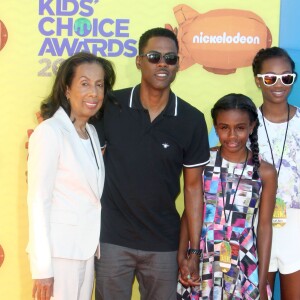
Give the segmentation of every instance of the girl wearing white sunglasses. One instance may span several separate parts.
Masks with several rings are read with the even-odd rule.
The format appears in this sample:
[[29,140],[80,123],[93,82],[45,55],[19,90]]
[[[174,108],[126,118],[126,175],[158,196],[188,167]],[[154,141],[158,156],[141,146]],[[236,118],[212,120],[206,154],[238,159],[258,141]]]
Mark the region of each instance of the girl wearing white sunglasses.
[[300,244],[299,233],[300,235],[300,129],[300,108],[293,106],[288,103],[288,96],[296,78],[294,61],[284,49],[277,47],[272,48],[262,49],[255,56],[252,66],[256,85],[260,88],[262,93],[263,103],[258,110],[258,114],[260,125],[258,129],[258,137],[259,149],[262,159],[272,164],[276,167],[278,175],[278,187],[275,208],[273,215],[273,234],[271,255],[268,278],[270,285],[273,290],[276,272],[280,274],[281,300],[300,299],[300,262],[299,258]]

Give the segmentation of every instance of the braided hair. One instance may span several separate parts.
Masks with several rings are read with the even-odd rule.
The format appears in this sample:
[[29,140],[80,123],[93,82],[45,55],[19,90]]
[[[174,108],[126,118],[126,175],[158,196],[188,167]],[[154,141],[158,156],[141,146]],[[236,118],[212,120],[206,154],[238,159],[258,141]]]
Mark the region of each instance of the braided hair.
[[252,157],[254,164],[253,179],[259,179],[258,170],[260,166],[259,155],[258,134],[257,136],[258,125],[259,127],[258,115],[256,107],[252,100],[248,97],[242,94],[231,93],[231,94],[226,95],[219,99],[211,110],[211,114],[213,121],[214,125],[216,125],[218,113],[221,111],[231,110],[234,109],[241,110],[247,112],[251,123],[256,122],[252,132],[249,136],[250,144],[250,148],[252,153]]
[[296,71],[295,70],[295,63],[291,57],[289,55],[283,48],[278,47],[274,47],[262,49],[258,51],[253,60],[252,64],[252,68],[254,76],[255,76],[261,72],[263,62],[268,59],[275,58],[280,58],[278,57],[284,58],[289,62],[292,68],[292,72]]

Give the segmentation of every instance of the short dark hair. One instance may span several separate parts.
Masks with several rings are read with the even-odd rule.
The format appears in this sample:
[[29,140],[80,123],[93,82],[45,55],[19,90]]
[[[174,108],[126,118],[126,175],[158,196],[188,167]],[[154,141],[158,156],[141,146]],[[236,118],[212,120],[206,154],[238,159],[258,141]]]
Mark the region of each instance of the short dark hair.
[[97,56],[91,53],[85,52],[81,52],[75,54],[64,61],[63,61],[58,70],[50,95],[42,102],[41,107],[41,115],[43,119],[47,119],[53,116],[60,106],[64,109],[70,117],[71,108],[69,102],[66,97],[66,93],[67,87],[71,86],[73,80],[75,75],[76,69],[79,65],[86,63],[97,63],[103,68],[104,72],[104,95],[113,88],[116,78],[115,72],[113,66],[111,62],[103,58]]
[[142,34],[139,40],[139,54],[143,54],[143,51],[147,44],[150,38],[155,37],[165,37],[169,38],[174,41],[175,44],[178,52],[179,48],[179,46],[177,38],[174,32],[170,30],[165,28],[157,27],[158,28],[153,28],[148,30]]
[[257,132],[259,124],[257,109],[255,105],[251,99],[243,94],[238,94],[233,93],[226,95],[221,98],[216,102],[211,110],[211,114],[213,122],[216,126],[218,113],[221,111],[234,110],[234,109],[243,111],[247,112],[251,124],[256,121],[252,134],[249,137],[252,154],[254,165],[254,171],[253,178],[256,179],[258,178],[258,169],[260,165],[259,156],[259,152],[258,137]]
[[260,74],[263,62],[268,59],[281,57],[286,59],[290,63],[293,73],[295,70],[295,63],[288,53],[287,52],[287,51],[282,48],[274,46],[274,47],[267,48],[259,50],[255,56],[252,63],[252,68],[254,76],[258,74]]

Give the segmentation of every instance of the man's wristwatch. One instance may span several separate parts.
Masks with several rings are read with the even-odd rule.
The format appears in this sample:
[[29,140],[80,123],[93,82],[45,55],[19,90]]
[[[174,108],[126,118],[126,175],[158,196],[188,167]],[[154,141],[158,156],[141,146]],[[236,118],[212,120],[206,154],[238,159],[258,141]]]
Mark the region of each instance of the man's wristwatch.
[[188,255],[194,254],[200,257],[202,254],[202,250],[198,249],[195,249],[191,248],[189,249],[188,250]]

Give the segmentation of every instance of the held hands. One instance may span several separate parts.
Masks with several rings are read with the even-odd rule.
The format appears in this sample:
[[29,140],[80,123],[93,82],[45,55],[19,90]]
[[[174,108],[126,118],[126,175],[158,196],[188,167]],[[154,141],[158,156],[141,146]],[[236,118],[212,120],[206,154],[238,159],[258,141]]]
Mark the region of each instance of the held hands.
[[179,260],[179,280],[183,285],[188,286],[198,286],[200,285],[199,266],[199,260],[200,260],[199,256],[194,254],[191,254],[187,257],[185,257]]
[[34,282],[33,286],[32,295],[33,299],[42,300],[50,300],[50,299],[53,295],[53,291],[54,279],[53,277],[51,278],[39,279],[35,279]]

